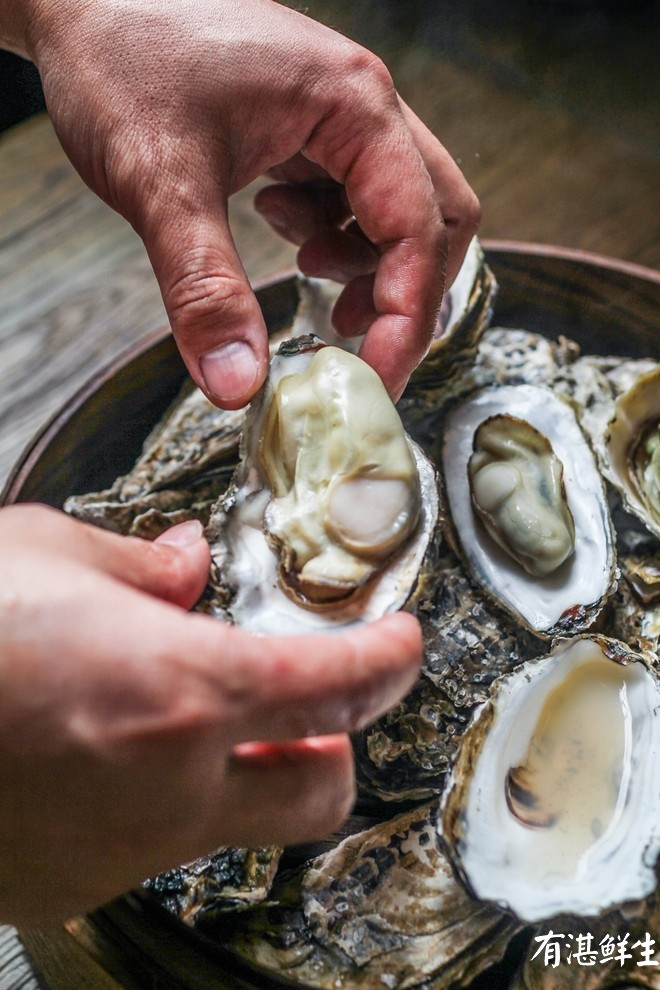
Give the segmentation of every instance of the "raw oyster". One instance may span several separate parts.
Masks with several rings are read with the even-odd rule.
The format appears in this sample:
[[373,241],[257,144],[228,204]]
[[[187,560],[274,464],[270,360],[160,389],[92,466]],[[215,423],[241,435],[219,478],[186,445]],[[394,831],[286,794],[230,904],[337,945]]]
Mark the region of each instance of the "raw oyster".
[[[576,632],[590,627],[608,595],[614,590],[616,577],[614,538],[603,485],[592,453],[569,406],[545,388],[521,385],[485,389],[458,404],[447,417],[442,444],[443,472],[454,532],[473,579],[503,606],[538,635],[548,637],[560,632]],[[493,541],[476,516],[471,503],[468,465],[472,456],[475,433],[483,422],[504,412],[511,422],[522,420],[544,436],[563,467],[565,494],[576,532],[574,553],[548,576],[532,579],[516,560]],[[543,556],[548,539],[543,520],[546,515],[548,485],[539,471],[541,479],[535,488],[536,501],[530,506],[528,496],[520,497],[521,482],[515,480],[505,497],[510,501],[513,520],[519,519],[528,554],[538,557]],[[515,473],[519,480],[529,476],[527,467]]]
[[506,913],[473,900],[454,877],[438,841],[435,803],[411,810],[343,841],[333,850],[304,865],[301,871],[273,890],[271,898],[276,905],[245,914],[229,940],[218,930],[219,939],[234,953],[266,974],[317,990],[404,990],[422,985],[438,990],[465,988],[483,969],[501,958],[517,927]]
[[622,642],[602,637],[581,636],[562,642],[549,656],[526,663],[501,681],[464,738],[444,802],[443,831],[463,877],[477,896],[507,907],[524,921],[539,921],[559,914],[594,915],[630,900],[647,896],[656,886],[654,865],[660,851],[660,685],[642,655],[633,653]]
[[473,507],[489,535],[503,549],[533,578],[542,578],[554,573],[575,550],[575,525],[565,494],[563,467],[547,438],[527,422],[502,412],[481,422],[473,434],[473,450],[468,462],[469,488]]
[[626,510],[634,515],[658,537],[660,530],[660,364],[650,359],[623,360],[619,358],[584,356],[567,369],[558,373],[552,384],[553,390],[567,396],[576,409],[582,427],[588,435],[604,476],[619,494]]
[[423,453],[407,439],[400,420],[377,374],[357,357],[308,336],[281,346],[272,363],[269,378],[249,412],[243,442],[243,460],[234,486],[214,512],[207,529],[213,557],[211,611],[217,611],[249,630],[258,632],[326,630],[369,620],[404,605],[419,580],[422,564],[435,533],[438,504],[435,470]]
[[604,439],[603,469],[606,476],[620,492],[626,508],[640,519],[656,536],[660,537],[660,365],[636,380],[618,399]]

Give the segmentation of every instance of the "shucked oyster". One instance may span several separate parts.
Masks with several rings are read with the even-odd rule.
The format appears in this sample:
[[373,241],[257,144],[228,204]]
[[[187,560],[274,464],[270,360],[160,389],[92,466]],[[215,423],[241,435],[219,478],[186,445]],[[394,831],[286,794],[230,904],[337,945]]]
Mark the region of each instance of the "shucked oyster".
[[563,467],[547,438],[527,422],[507,414],[501,413],[484,420],[474,432],[473,451],[468,462],[468,475],[472,505],[490,536],[532,577],[545,577],[555,572],[575,550],[575,525],[566,497],[563,476]]
[[215,568],[212,580],[216,593],[211,609],[226,610],[229,618],[251,631],[276,632],[326,629],[375,618],[404,604],[415,586],[426,551],[435,530],[438,504],[434,467],[405,434],[400,420],[377,374],[355,355],[330,347],[315,338],[303,337],[282,345],[272,363],[268,381],[251,407],[243,439],[243,460],[231,492],[219,505],[208,526]]
[[618,641],[601,637],[580,636],[563,642],[548,656],[524,664],[501,682],[465,736],[444,803],[443,830],[465,879],[477,896],[510,908],[521,920],[538,921],[560,914],[595,915],[610,907],[647,896],[656,886],[654,866],[660,850],[660,689],[657,676],[643,658]]
[[[446,420],[442,452],[443,472],[454,530],[472,577],[503,607],[541,637],[589,628],[615,584],[616,570],[613,532],[603,485],[592,453],[578,425],[572,408],[545,388],[521,385],[484,389],[456,405]],[[485,516],[491,521],[487,529],[482,521]]]

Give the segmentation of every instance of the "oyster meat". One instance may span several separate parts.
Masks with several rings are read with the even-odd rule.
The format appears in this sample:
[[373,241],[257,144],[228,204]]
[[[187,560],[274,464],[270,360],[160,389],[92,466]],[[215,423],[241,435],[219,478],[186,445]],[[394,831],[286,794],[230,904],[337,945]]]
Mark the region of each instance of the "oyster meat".
[[243,459],[233,488],[217,506],[208,525],[212,549],[216,606],[235,623],[258,632],[326,630],[372,619],[404,605],[415,587],[436,528],[438,505],[435,469],[418,447],[406,437],[400,420],[377,374],[359,358],[307,336],[282,345],[272,363],[269,379],[250,409],[243,441]]
[[475,431],[473,439],[473,451],[468,462],[468,476],[472,505],[489,535],[533,578],[542,578],[554,573],[575,550],[575,525],[566,497],[563,478],[563,467],[547,438],[527,422],[507,414],[501,413],[482,421]]
[[[485,389],[456,405],[447,418],[442,445],[443,473],[452,520],[459,547],[474,580],[494,599],[538,635],[548,637],[563,632],[589,628],[609,594],[614,590],[616,579],[614,536],[604,489],[594,457],[578,425],[573,410],[544,387],[521,385]],[[484,517],[490,518],[488,529],[481,523]],[[487,438],[490,454],[484,449]]]
[[605,637],[580,636],[561,642],[550,655],[524,664],[499,683],[465,736],[444,802],[443,831],[465,880],[478,897],[509,908],[521,919],[534,922],[560,914],[597,915],[610,907],[647,896],[656,886],[655,864],[660,852],[660,684],[643,655],[632,653],[625,644]]

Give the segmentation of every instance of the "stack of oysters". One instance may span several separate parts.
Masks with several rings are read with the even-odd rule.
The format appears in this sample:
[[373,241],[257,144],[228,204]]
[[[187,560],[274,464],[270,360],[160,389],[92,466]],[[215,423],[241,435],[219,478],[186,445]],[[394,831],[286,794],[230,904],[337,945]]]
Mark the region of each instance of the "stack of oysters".
[[[657,362],[586,355],[565,335],[553,341],[525,330],[490,327],[496,283],[476,239],[444,306],[432,346],[395,410],[376,375],[331,334],[330,313],[337,288],[326,282],[300,279],[300,309],[281,342],[274,341],[270,377],[247,413],[219,411],[189,384],[147,440],[135,468],[107,491],[70,498],[66,507],[72,514],[115,531],[152,537],[183,518],[202,518],[212,550],[211,578],[197,609],[257,632],[337,631],[404,607],[422,624],[426,655],[419,680],[405,700],[353,739],[360,798],[343,834],[313,848],[224,849],[145,883],[147,894],[260,974],[255,981],[327,990],[346,988],[444,990],[478,985],[532,990],[623,985],[657,986],[660,957],[648,941],[660,932],[660,894],[657,889],[660,830],[660,367]],[[555,930],[568,943],[586,937],[595,954],[607,939],[629,947],[615,967],[611,958],[577,971],[568,958],[550,967],[537,955],[543,934]],[[514,957],[524,960],[515,970],[497,963]]]

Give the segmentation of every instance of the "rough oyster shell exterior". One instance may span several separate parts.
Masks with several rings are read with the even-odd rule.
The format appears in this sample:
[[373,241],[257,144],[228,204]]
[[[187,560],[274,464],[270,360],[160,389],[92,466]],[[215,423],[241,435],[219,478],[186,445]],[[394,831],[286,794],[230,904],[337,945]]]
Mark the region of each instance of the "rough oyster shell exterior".
[[224,944],[241,959],[255,965],[259,971],[313,990],[406,990],[422,986],[440,990],[458,990],[467,986],[481,971],[501,958],[518,927],[506,913],[473,900],[455,878],[438,839],[435,803],[410,810],[342,841],[336,848],[304,865],[272,893],[277,905],[245,915],[244,922]]

